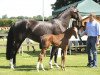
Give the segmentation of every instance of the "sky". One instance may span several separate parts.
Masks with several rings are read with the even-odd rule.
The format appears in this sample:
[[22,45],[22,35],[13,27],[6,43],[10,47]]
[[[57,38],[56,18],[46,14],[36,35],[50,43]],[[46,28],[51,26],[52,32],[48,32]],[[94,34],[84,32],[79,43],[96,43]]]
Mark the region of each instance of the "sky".
[[[6,14],[8,17],[25,16],[31,17],[39,15],[43,15],[43,0],[0,0],[0,17],[3,17],[1,16]],[[44,16],[46,16],[47,17],[52,15],[52,10],[51,7],[52,9],[51,4],[54,4],[56,0],[44,0]]]

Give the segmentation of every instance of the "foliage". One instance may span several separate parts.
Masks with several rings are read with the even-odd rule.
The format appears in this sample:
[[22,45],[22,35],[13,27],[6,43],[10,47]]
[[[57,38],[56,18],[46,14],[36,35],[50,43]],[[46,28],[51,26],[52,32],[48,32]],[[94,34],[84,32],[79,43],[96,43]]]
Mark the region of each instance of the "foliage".
[[1,34],[8,33],[9,30],[0,30],[0,34],[3,33]]
[[0,19],[0,27],[6,26],[10,26],[11,25],[13,21],[9,19]]
[[[35,20],[42,21],[43,19],[43,17],[40,15],[36,15],[38,16],[33,16],[34,21]],[[48,16],[50,17],[44,17],[44,18],[45,21],[53,19],[52,18],[52,16]]]
[[[0,19],[0,27],[9,26],[11,26],[13,22],[15,22],[19,20],[28,19],[33,19],[38,21],[42,21],[42,19],[43,19],[41,15],[33,16],[34,17],[21,16],[13,17],[7,18],[7,15],[3,15],[2,19]],[[52,16],[48,16],[50,17],[44,17],[44,20],[47,21],[52,19]]]

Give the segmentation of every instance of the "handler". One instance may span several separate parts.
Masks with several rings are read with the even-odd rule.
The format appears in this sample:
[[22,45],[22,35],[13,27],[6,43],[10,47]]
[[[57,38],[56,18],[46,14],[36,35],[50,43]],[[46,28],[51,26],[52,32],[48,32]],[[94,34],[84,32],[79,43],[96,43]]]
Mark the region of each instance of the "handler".
[[86,34],[87,34],[88,38],[87,39],[87,47],[86,51],[87,49],[88,58],[88,62],[87,66],[90,67],[97,67],[97,53],[96,46],[100,45],[99,44],[100,32],[100,24],[94,19],[94,15],[91,13],[90,12],[89,19],[89,20],[86,24],[86,29],[83,35]]

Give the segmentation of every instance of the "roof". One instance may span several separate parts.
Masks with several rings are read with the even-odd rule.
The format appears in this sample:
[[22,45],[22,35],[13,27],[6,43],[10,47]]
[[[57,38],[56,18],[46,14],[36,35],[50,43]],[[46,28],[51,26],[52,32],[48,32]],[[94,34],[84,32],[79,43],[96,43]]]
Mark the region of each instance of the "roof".
[[[95,13],[95,15],[100,15],[100,5],[92,0],[82,0],[78,2],[73,3],[75,4],[78,3],[77,8],[81,14],[81,15],[85,16],[89,14],[91,12]],[[52,14],[53,16],[57,16],[57,14],[58,14],[65,10],[69,7],[73,5],[74,4],[70,4],[70,5],[62,7],[63,8],[58,9],[53,11]]]
[[77,8],[81,14],[86,15],[87,15],[91,12],[93,12],[97,15],[100,15],[100,5],[92,0],[84,0],[84,1],[78,4]]

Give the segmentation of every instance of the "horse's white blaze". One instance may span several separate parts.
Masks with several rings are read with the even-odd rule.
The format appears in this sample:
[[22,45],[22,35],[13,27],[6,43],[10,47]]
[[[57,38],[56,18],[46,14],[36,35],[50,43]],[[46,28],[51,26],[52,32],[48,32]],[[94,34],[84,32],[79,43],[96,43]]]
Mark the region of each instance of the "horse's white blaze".
[[78,30],[75,26],[74,29],[77,34],[78,32]]

